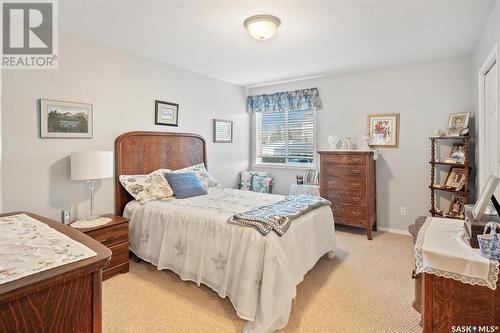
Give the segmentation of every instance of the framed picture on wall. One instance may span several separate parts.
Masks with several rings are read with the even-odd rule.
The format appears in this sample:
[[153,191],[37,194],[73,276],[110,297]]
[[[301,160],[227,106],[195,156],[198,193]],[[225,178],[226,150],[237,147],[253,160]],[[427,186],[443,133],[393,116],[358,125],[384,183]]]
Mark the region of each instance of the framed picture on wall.
[[233,122],[228,120],[213,119],[214,125],[214,142],[219,143],[231,143],[233,140]]
[[157,125],[174,126],[178,127],[178,118],[179,104],[167,102],[156,100],[155,103],[155,124]]
[[400,116],[398,112],[393,114],[372,114],[368,115],[368,121],[369,143],[370,147],[394,148],[398,148],[399,142],[399,120]]
[[92,104],[44,99],[40,99],[40,138],[92,138],[93,134],[93,108]]

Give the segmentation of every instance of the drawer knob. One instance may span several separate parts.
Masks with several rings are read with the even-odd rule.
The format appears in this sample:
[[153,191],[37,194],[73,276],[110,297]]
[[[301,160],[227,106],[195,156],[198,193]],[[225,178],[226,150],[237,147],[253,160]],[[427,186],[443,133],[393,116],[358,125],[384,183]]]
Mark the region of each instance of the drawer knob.
[[113,238],[111,237],[105,237],[107,238],[100,239],[99,242],[102,243],[103,243]]

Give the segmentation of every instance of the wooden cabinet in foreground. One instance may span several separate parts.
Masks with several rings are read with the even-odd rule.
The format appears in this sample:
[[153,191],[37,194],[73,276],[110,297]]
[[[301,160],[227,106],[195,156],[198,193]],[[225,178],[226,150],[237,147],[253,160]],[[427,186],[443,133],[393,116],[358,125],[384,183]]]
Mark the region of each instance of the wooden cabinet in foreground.
[[[30,213],[23,213],[43,223],[54,229],[95,252],[95,256],[29,275],[0,285],[0,333],[21,332],[101,332],[102,318],[102,269],[110,259],[111,251],[91,238],[80,232],[50,219]],[[19,213],[0,214],[0,217],[21,214]]]

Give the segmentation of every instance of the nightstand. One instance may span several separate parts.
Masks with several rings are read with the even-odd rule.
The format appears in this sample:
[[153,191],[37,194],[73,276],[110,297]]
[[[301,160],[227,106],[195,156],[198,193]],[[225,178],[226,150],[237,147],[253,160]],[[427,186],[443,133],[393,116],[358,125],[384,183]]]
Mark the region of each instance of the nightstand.
[[112,218],[112,221],[104,225],[91,228],[86,228],[78,229],[107,247],[112,251],[111,261],[104,267],[102,279],[105,280],[119,274],[129,272],[129,259],[128,236],[128,220],[121,216],[110,214],[106,214],[102,217]]

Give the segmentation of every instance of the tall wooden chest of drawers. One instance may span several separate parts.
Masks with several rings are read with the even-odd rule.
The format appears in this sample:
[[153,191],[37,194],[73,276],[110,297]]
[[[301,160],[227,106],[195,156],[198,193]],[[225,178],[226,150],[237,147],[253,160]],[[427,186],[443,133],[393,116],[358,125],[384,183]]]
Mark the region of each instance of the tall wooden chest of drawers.
[[367,238],[372,239],[371,233],[372,229],[376,231],[376,176],[375,163],[373,152],[365,151],[320,151],[320,188],[321,196],[330,201],[335,223],[353,226],[360,226],[366,228]]

